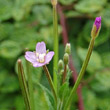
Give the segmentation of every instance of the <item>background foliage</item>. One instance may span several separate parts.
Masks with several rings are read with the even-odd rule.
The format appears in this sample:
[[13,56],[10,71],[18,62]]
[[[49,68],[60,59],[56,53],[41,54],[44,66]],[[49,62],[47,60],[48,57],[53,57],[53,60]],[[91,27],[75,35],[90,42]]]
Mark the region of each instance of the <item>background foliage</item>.
[[[53,49],[52,21],[52,7],[49,0],[0,0],[0,110],[24,110],[24,105],[18,81],[17,74],[16,62],[18,58],[22,59],[24,65],[25,67],[25,61],[24,56],[25,48],[29,48],[29,50],[34,50],[37,42],[42,40],[46,42],[48,48],[51,50]],[[102,26],[100,34],[95,43],[95,47],[84,78],[82,81],[83,86],[83,95],[85,110],[110,110],[109,101],[110,103],[110,60],[109,62],[110,56],[110,0],[59,0],[59,3],[64,7],[64,13],[66,17],[69,36],[69,40],[72,45],[72,53],[76,69],[79,73],[81,66],[82,62],[84,61],[90,39],[90,34],[93,23],[96,16],[102,16]],[[49,88],[48,83],[43,73],[42,68],[32,68],[33,78],[33,82],[35,86],[34,90],[36,105],[36,109],[45,110],[49,110],[50,104],[49,100],[47,97],[49,94],[45,88],[36,84],[39,82],[45,86]],[[62,28],[59,23],[60,47],[60,58],[62,58],[64,51],[64,47],[62,43],[61,32]],[[73,109],[77,109],[77,97],[74,97],[74,102]],[[51,68],[52,61],[49,66],[49,70],[52,71]]]

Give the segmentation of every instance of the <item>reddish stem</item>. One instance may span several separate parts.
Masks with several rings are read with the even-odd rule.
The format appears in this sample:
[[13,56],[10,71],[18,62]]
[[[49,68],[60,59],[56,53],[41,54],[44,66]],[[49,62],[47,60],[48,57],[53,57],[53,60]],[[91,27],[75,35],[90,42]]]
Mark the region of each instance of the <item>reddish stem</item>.
[[[60,23],[62,27],[62,34],[64,46],[67,42],[68,44],[68,33],[66,27],[66,19],[63,13],[63,11],[62,7],[58,4],[58,11],[60,18]],[[81,86],[80,84],[77,90],[78,99],[79,101],[78,102],[78,106],[79,110],[84,110],[83,100],[82,96],[82,92],[80,91],[82,91]],[[70,59],[69,64],[70,68],[73,72],[72,71],[72,75],[74,82],[75,82],[77,78],[77,72],[74,66],[74,61],[73,63],[72,55],[70,55]]]
[[66,76],[67,72],[66,74],[67,70],[67,65],[64,65],[64,69],[63,78],[63,84],[65,82]]

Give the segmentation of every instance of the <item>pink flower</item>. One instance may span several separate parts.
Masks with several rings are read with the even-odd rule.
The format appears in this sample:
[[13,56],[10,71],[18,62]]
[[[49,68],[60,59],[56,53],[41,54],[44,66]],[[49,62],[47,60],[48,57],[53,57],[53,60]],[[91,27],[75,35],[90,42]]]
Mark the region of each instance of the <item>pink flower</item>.
[[101,26],[101,15],[100,17],[96,17],[94,24],[96,26],[97,30],[95,31],[98,31]]
[[92,31],[91,32],[91,36],[94,38],[96,38],[99,34],[101,27],[101,15],[100,17],[96,17],[95,21],[93,25]]
[[26,60],[27,60],[32,63],[34,67],[40,67],[49,63],[51,60],[54,54],[54,53],[55,52],[51,51],[47,53],[46,52],[46,46],[44,42],[38,42],[36,46],[36,51],[35,52],[27,51],[25,54],[25,56]]

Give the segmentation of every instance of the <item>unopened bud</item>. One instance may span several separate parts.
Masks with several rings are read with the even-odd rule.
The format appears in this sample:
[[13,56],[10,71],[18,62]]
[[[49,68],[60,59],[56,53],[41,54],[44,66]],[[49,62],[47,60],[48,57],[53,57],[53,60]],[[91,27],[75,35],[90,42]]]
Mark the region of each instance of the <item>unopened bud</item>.
[[48,50],[50,49],[46,50],[46,54],[50,51]]
[[63,75],[64,74],[64,70],[61,70],[60,74]]
[[52,5],[55,6],[57,5],[57,0],[51,0]]
[[65,53],[64,56],[63,61],[64,59],[64,64],[67,65],[69,61],[69,57],[68,53]]
[[71,47],[70,43],[67,43],[65,49],[65,53],[68,53],[70,56],[71,52]]
[[96,17],[95,21],[93,25],[93,27],[91,32],[91,36],[94,38],[96,38],[98,35],[100,31],[101,27],[101,15],[100,17]]
[[64,65],[62,60],[59,60],[58,65],[59,70],[61,70],[62,69]]

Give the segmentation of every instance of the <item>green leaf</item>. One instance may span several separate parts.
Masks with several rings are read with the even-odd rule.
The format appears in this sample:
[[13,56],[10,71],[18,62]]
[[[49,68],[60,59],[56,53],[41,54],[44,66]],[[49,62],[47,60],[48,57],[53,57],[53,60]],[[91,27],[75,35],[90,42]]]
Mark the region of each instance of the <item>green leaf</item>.
[[75,11],[71,11],[71,10],[67,12],[66,13],[66,17],[71,18],[72,17],[83,16],[83,14],[79,12]]
[[36,84],[34,92],[35,100],[35,106],[36,110],[55,110],[53,109],[54,105],[54,100],[52,94],[53,93],[49,93],[51,92],[45,87],[39,83],[37,83],[37,86]]
[[[52,48],[53,42],[53,28],[51,25],[47,27],[46,25],[46,27],[42,27],[39,31],[39,33],[44,42],[48,45],[49,45],[49,48],[52,49],[54,48]],[[60,34],[62,30],[61,31],[61,26],[58,25],[58,34]]]
[[17,77],[13,76],[15,75],[10,75],[8,74],[6,79],[4,81],[0,87],[0,92],[3,93],[9,93],[19,90],[19,86],[17,85],[19,85]]
[[19,21],[27,17],[28,17],[30,10],[31,12],[31,7],[35,2],[35,0],[15,0],[14,8],[13,13],[13,18],[17,21]]
[[61,86],[59,89],[59,94],[60,100],[65,100],[66,97],[67,99],[69,88],[69,84],[67,83],[65,83],[62,85]]
[[20,45],[19,47],[18,43],[15,42],[10,40],[5,40],[7,41],[3,41],[0,45],[0,56],[4,58],[10,59],[11,58],[15,58],[20,54],[21,50]]
[[13,13],[13,18],[17,21],[19,21],[23,19],[25,14],[25,10],[19,7],[20,8],[15,7],[17,8],[14,8]]
[[80,12],[85,13],[93,13],[99,11],[103,9],[103,7],[107,1],[108,0],[99,0],[101,1],[95,0],[81,0],[75,5],[75,9]]
[[13,6],[13,4],[11,0],[0,0],[0,21],[7,20],[10,18],[11,18],[12,14]]
[[80,72],[81,64],[81,62],[78,56],[77,49],[76,51],[75,47],[71,41],[71,45],[72,49],[71,49],[73,61],[74,61],[74,65],[78,73]]
[[51,92],[45,87],[42,85],[38,83],[38,84],[43,91],[43,92],[45,96],[45,98],[47,102],[49,109],[50,110],[54,110],[54,102],[55,104],[54,99]]
[[[101,58],[99,54],[95,51],[93,51],[88,65],[87,70],[88,71],[92,73],[96,71],[94,70],[100,69],[102,67]],[[78,54],[81,60],[84,61],[87,53],[87,49],[84,49],[79,47],[78,50]]]
[[110,67],[110,62],[107,60],[110,59],[110,52],[104,52],[106,53],[102,53],[102,56],[101,54],[103,65],[106,67]]
[[35,0],[35,3],[38,4],[43,4],[50,3],[50,1],[48,0]]
[[84,104],[85,108],[84,106],[85,110],[97,110],[97,106],[96,95],[95,96],[94,92],[91,91],[86,88],[83,88],[83,96]]
[[8,71],[4,69],[3,69],[1,70],[0,71],[0,86],[3,84],[6,79],[4,78],[8,77]]
[[25,108],[24,101],[22,96],[21,95],[17,95],[15,99],[14,103],[16,110],[21,110],[19,109],[24,110]]
[[74,2],[76,0],[59,0],[60,3],[64,5],[68,5]]
[[109,96],[108,98],[98,99],[97,100],[98,104],[98,108],[101,110],[109,110],[110,108],[109,103],[110,101]]
[[38,43],[38,38],[40,41],[40,36],[39,35],[34,29],[30,28],[20,25],[17,27],[16,26],[10,38],[12,40],[18,43],[19,41],[19,45],[23,48],[22,49],[28,48],[31,49],[35,49],[36,43],[37,41]]
[[10,110],[15,107],[13,106],[15,105],[13,105],[15,97],[14,94],[0,94],[0,109],[3,110]]
[[108,4],[107,8],[103,8],[105,9],[100,12],[102,13],[100,13],[103,20],[106,25],[106,26],[110,27],[110,10],[109,12],[110,8],[110,4]]
[[[41,24],[46,25],[51,22],[52,22],[52,10],[49,6],[43,5],[39,6],[38,4],[38,6],[34,6],[32,10],[32,12],[34,15],[36,20]],[[48,12],[48,17],[47,15]]]
[[91,83],[91,87],[96,91],[98,92],[105,91],[109,90],[110,88],[110,70],[109,69],[105,70],[107,69],[96,72],[95,79],[96,80]]
[[13,25],[10,23],[1,23],[0,26],[0,41],[10,37],[10,36],[13,31]]

